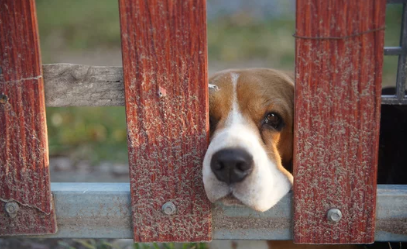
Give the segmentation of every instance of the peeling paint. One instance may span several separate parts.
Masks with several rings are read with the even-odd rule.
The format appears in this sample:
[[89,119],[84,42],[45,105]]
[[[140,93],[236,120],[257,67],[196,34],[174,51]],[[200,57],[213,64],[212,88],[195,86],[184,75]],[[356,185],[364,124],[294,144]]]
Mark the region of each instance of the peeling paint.
[[[189,1],[154,1],[150,4],[140,0],[127,1],[120,0],[121,28],[130,33],[126,36],[122,36],[123,66],[125,87],[129,158],[131,182],[133,219],[135,240],[141,242],[164,241],[206,241],[211,239],[211,206],[205,195],[201,173],[202,158],[206,150],[208,140],[206,116],[208,111],[207,94],[206,21],[205,0]],[[169,216],[164,214],[160,210],[165,202],[171,202],[176,206],[177,214]]]
[[[9,35],[0,37],[0,52],[3,56],[0,61],[0,65],[3,73],[0,78],[0,92],[7,95],[7,102],[0,106],[0,235],[13,235],[44,234],[56,232],[56,222],[51,193],[48,164],[48,147],[45,115],[44,88],[42,80],[37,28],[34,4],[21,0],[4,0],[2,4],[7,4],[8,8],[0,8],[0,34],[6,29]],[[11,201],[19,203],[19,210],[15,217],[10,217],[2,206]]]
[[[385,12],[376,10],[385,9],[386,0],[366,1],[363,6],[352,0],[348,0],[343,3],[318,0],[297,1],[297,32],[300,37],[342,37],[356,32],[362,35],[340,40],[296,39],[295,126],[294,157],[294,238],[297,243],[371,243],[374,239],[377,153],[379,137],[381,67],[383,62],[384,30],[367,33],[362,31],[383,27]],[[343,213],[343,217],[338,223],[328,222],[327,213],[330,208],[337,208]]]

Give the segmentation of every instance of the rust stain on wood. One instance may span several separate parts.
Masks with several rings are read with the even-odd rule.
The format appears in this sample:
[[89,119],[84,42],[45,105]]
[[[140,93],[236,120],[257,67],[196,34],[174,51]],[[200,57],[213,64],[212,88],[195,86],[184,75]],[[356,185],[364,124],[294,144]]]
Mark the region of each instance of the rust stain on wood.
[[[344,39],[333,40],[321,39],[296,39],[295,129],[294,158],[294,239],[296,243],[370,243],[374,242],[377,155],[379,136],[380,102],[384,38],[384,30],[369,31],[384,27],[386,0],[355,1],[351,0],[297,0],[296,31],[298,36],[311,37],[348,37]],[[327,211],[332,208],[338,208],[342,213],[343,217],[339,222],[327,221]]]
[[[7,101],[0,106],[0,236],[9,235],[27,235],[56,233],[56,223],[50,187],[48,163],[48,152],[44,94],[35,5],[35,0],[2,0],[0,4],[0,51],[0,94],[6,96]],[[5,204],[15,202],[18,209],[17,213],[12,214],[6,211]]]
[[[127,121],[133,219],[135,240],[140,242],[157,241],[206,241],[211,239],[211,207],[204,192],[201,176],[201,165],[208,141],[208,102],[206,30],[206,0],[120,0],[120,13]],[[169,201],[176,205],[176,214],[166,216],[161,209],[163,204]]]

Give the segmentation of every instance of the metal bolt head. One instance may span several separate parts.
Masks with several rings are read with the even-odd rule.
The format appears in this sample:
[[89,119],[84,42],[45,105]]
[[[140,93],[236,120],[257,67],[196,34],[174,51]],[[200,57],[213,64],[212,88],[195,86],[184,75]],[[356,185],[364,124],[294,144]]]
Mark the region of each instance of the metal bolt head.
[[7,95],[6,95],[3,93],[1,93],[0,96],[0,104],[6,104],[8,102],[8,98]]
[[334,222],[339,222],[341,220],[342,216],[342,214],[340,210],[336,208],[333,208],[328,211],[327,216],[328,220]]
[[14,202],[9,202],[5,204],[5,209],[7,213],[8,213],[11,218],[17,217],[16,216],[19,210],[19,206],[18,203]]
[[162,212],[167,215],[172,215],[176,213],[176,207],[172,202],[169,202],[165,203],[162,207]]

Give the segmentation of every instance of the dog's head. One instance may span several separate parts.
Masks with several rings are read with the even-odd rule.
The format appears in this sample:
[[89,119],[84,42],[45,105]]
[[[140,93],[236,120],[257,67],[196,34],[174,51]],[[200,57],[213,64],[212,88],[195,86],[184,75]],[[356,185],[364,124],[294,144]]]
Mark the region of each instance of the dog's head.
[[259,211],[266,211],[277,203],[291,188],[293,179],[289,171],[291,166],[292,156],[294,93],[294,85],[292,76],[279,71],[268,69],[248,69],[244,70],[231,70],[219,72],[209,79],[210,126],[211,140],[203,162],[203,180],[207,196],[211,202],[221,200],[226,203],[239,203]]

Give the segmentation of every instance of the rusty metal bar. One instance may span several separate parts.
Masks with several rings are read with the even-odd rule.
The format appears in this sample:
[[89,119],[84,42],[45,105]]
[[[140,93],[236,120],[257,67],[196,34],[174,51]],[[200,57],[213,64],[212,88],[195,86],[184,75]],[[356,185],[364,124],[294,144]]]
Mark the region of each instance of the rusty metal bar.
[[[58,226],[58,233],[40,237],[47,238],[133,238],[133,233],[131,223],[130,187],[128,183],[52,183],[51,187],[55,202]],[[292,194],[288,194],[277,205],[267,212],[259,213],[244,207],[227,207],[217,203],[213,209],[213,239],[253,239],[286,240],[292,239]],[[379,185],[377,193],[376,228],[375,241],[407,241],[407,223],[403,222],[407,219],[407,186],[399,185]]]
[[382,104],[389,105],[407,105],[407,98],[405,98],[401,99],[401,100],[396,97],[398,96],[386,95],[382,95],[381,100],[382,98]]
[[407,105],[407,99],[405,93],[407,74],[406,64],[407,60],[407,1],[398,1],[392,0],[387,3],[396,3],[403,4],[402,15],[400,39],[400,43],[399,47],[384,47],[384,55],[398,56],[398,62],[396,82],[396,91],[394,95],[382,95],[382,104],[387,105]]
[[406,55],[407,47],[407,8],[406,4],[403,4],[402,17],[401,31],[400,38],[400,45],[403,51],[404,52],[400,54],[398,62],[397,78],[396,87],[396,92],[397,98],[400,102],[404,100],[405,96],[406,76],[406,65],[407,53]]
[[394,56],[395,55],[400,55],[404,52],[403,51],[402,47],[384,47],[384,55]]
[[407,0],[387,0],[387,4],[400,4],[407,3]]

